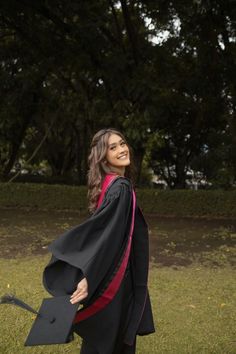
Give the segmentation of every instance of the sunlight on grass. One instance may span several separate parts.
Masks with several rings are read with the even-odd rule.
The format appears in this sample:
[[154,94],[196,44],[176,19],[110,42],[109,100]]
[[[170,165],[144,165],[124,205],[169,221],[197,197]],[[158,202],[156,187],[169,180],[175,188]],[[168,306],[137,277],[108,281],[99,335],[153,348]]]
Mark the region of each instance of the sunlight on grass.
[[[218,354],[235,353],[235,288],[234,282],[235,272],[230,268],[210,269],[196,265],[188,268],[180,267],[177,271],[167,267],[161,268],[151,267],[149,280],[150,290],[155,318],[156,333],[149,336],[138,337],[137,354],[172,354],[207,353]],[[48,260],[48,256],[37,256],[39,257],[11,260],[0,259],[1,272],[0,277],[0,294],[13,293],[24,300],[37,309],[41,302],[41,298],[49,296],[43,288],[41,281],[42,270]],[[33,316],[19,308],[7,305],[1,305],[0,318],[1,324],[0,353],[12,354],[43,353],[47,354],[66,353],[79,354],[80,340],[77,335],[73,343],[63,345],[43,346],[27,348],[23,345],[33,320]]]

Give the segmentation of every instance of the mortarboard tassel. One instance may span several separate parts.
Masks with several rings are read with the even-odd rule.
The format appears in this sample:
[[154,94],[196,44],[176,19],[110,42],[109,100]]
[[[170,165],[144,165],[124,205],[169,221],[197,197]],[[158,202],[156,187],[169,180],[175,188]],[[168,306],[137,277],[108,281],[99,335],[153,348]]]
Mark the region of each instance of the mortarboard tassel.
[[[35,310],[30,306],[18,298],[11,294],[7,294],[1,297],[0,298],[0,304],[9,304],[18,306],[24,309],[37,315],[42,317],[40,313]],[[48,318],[45,316],[43,316],[44,319],[50,321],[48,322],[53,323],[55,320],[55,318]]]

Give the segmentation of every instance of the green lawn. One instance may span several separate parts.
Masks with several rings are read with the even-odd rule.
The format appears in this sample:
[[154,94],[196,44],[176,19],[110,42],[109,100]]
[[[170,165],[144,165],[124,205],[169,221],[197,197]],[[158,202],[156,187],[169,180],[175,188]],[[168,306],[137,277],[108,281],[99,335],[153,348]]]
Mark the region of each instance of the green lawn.
[[[236,353],[236,341],[235,310],[236,306],[235,291],[235,272],[232,268],[227,266],[219,268],[204,267],[196,263],[190,267],[179,267],[175,269],[168,267],[151,267],[149,280],[156,327],[156,333],[146,337],[138,337],[137,354],[183,354],[198,353],[217,354]],[[47,263],[49,258],[45,255],[32,257],[12,259],[0,259],[0,295],[10,291],[27,302],[37,309],[43,297],[48,296],[41,283],[42,270]],[[67,345],[40,347],[24,347],[24,342],[33,321],[33,315],[18,308],[7,305],[0,305],[0,353],[9,354],[43,353],[47,354],[68,353],[72,354],[79,353],[80,339],[76,336],[75,341]]]

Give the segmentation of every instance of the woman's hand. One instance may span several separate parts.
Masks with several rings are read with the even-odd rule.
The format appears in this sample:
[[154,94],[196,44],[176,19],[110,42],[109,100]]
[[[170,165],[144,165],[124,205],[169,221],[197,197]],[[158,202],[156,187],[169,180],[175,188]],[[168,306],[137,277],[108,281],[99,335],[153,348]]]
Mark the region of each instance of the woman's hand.
[[74,304],[81,301],[87,297],[88,295],[88,284],[86,278],[84,278],[78,283],[77,288],[73,294],[71,296],[70,301],[73,305]]

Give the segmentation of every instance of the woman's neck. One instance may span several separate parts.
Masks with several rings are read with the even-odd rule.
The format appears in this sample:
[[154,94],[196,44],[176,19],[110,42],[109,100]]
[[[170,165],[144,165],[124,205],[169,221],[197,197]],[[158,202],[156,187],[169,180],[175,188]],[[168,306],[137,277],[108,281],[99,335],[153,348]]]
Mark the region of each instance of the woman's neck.
[[113,167],[111,171],[110,170],[109,174],[114,174],[124,177],[125,173],[125,167],[119,167],[121,168]]

